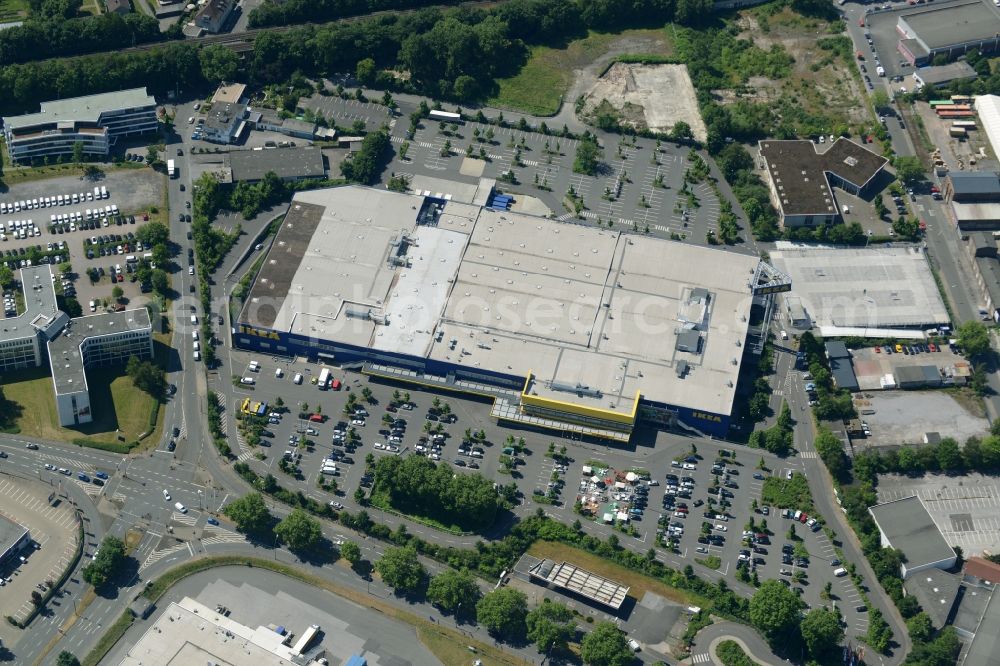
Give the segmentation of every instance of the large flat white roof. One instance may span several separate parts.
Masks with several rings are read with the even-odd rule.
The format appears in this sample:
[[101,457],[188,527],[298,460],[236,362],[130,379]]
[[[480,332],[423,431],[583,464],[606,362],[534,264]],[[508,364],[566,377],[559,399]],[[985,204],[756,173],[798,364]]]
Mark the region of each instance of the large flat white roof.
[[947,323],[949,318],[923,249],[916,246],[856,248],[845,249],[820,246],[802,246],[781,242],[770,254],[772,264],[792,278],[792,295],[799,297],[809,316],[816,325],[827,330],[842,328],[882,328],[927,326]]
[[36,125],[57,122],[86,122],[97,123],[101,114],[108,111],[155,106],[155,100],[144,87],[71,98],[41,102],[40,112],[15,116],[3,117],[5,127],[9,130],[15,130]]
[[[295,270],[286,296],[274,293],[275,321],[257,320],[251,307],[243,312],[244,323],[522,377],[533,374],[532,393],[630,414],[639,392],[648,400],[721,414],[730,413],[740,369],[752,298],[749,285],[760,259],[752,256],[452,202],[418,224],[418,217],[425,208],[424,197],[354,186],[298,193],[292,203],[319,220],[297,268],[283,264],[295,259],[280,252],[293,244],[294,229],[280,231],[251,296],[283,271]],[[567,387],[587,387],[567,396]],[[290,214],[291,225],[302,225]]]

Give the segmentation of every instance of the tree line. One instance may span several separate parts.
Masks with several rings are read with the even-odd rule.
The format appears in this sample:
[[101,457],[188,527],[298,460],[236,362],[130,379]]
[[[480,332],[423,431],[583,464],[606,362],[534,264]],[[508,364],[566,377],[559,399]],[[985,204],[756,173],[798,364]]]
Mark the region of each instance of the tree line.
[[348,17],[389,10],[403,10],[414,9],[430,5],[454,4],[459,0],[267,0],[251,11],[248,17],[248,23],[251,28],[258,28],[330,21]]
[[57,57],[79,55],[155,42],[166,39],[167,35],[160,32],[157,18],[141,13],[134,13],[122,16],[114,12],[96,16],[68,19],[62,16],[31,16],[20,25],[0,31],[0,66]]

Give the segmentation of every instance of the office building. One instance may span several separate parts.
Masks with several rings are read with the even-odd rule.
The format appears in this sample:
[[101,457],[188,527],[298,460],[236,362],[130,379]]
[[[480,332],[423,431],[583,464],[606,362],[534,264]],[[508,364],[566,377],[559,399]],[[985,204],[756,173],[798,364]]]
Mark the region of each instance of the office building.
[[[492,397],[494,419],[627,442],[637,421],[686,426],[719,435],[727,431],[748,335],[749,311],[761,289],[762,263],[754,256],[583,226],[421,194],[405,194],[355,185],[297,193],[233,329],[235,346],[265,352],[363,364],[365,373],[397,381],[407,381]],[[770,285],[768,293],[787,289]]]
[[143,87],[43,103],[38,113],[4,117],[4,133],[11,162],[25,162],[61,156],[71,156],[77,143],[82,144],[84,154],[97,157],[106,157],[118,138],[154,132],[158,129],[156,101]]
[[885,158],[845,138],[839,138],[823,152],[818,152],[820,146],[808,140],[764,140],[759,142],[760,154],[766,165],[772,202],[780,213],[782,227],[814,227],[838,222],[841,218],[841,209],[838,205],[833,187],[837,187],[857,196],[864,196],[874,188],[878,175],[887,163]]
[[42,366],[47,359],[50,365],[60,425],[75,426],[93,421],[86,376],[88,368],[124,363],[133,355],[143,359],[152,357],[152,328],[148,313],[145,308],[90,315],[72,319],[57,307],[51,269],[48,265],[20,269],[26,309],[20,316],[0,320],[0,371]]

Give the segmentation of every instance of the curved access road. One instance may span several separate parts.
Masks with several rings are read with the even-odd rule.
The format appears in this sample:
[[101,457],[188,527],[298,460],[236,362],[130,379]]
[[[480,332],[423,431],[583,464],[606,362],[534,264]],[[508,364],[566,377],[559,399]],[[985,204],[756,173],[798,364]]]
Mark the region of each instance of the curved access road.
[[777,664],[790,663],[774,654],[766,643],[752,628],[738,623],[725,621],[713,624],[703,629],[696,635],[691,648],[692,656],[684,663],[695,664],[711,663],[717,666],[722,666],[723,662],[716,656],[716,650],[719,644],[726,640],[733,640],[758,664],[762,666],[773,666]]

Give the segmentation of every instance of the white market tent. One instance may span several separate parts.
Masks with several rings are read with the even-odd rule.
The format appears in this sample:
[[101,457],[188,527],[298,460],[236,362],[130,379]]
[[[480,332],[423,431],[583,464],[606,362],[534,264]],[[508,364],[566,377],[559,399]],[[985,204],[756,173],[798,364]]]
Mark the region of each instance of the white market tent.
[[1000,96],[994,95],[982,95],[976,97],[974,105],[987,136],[995,154],[1000,154]]

